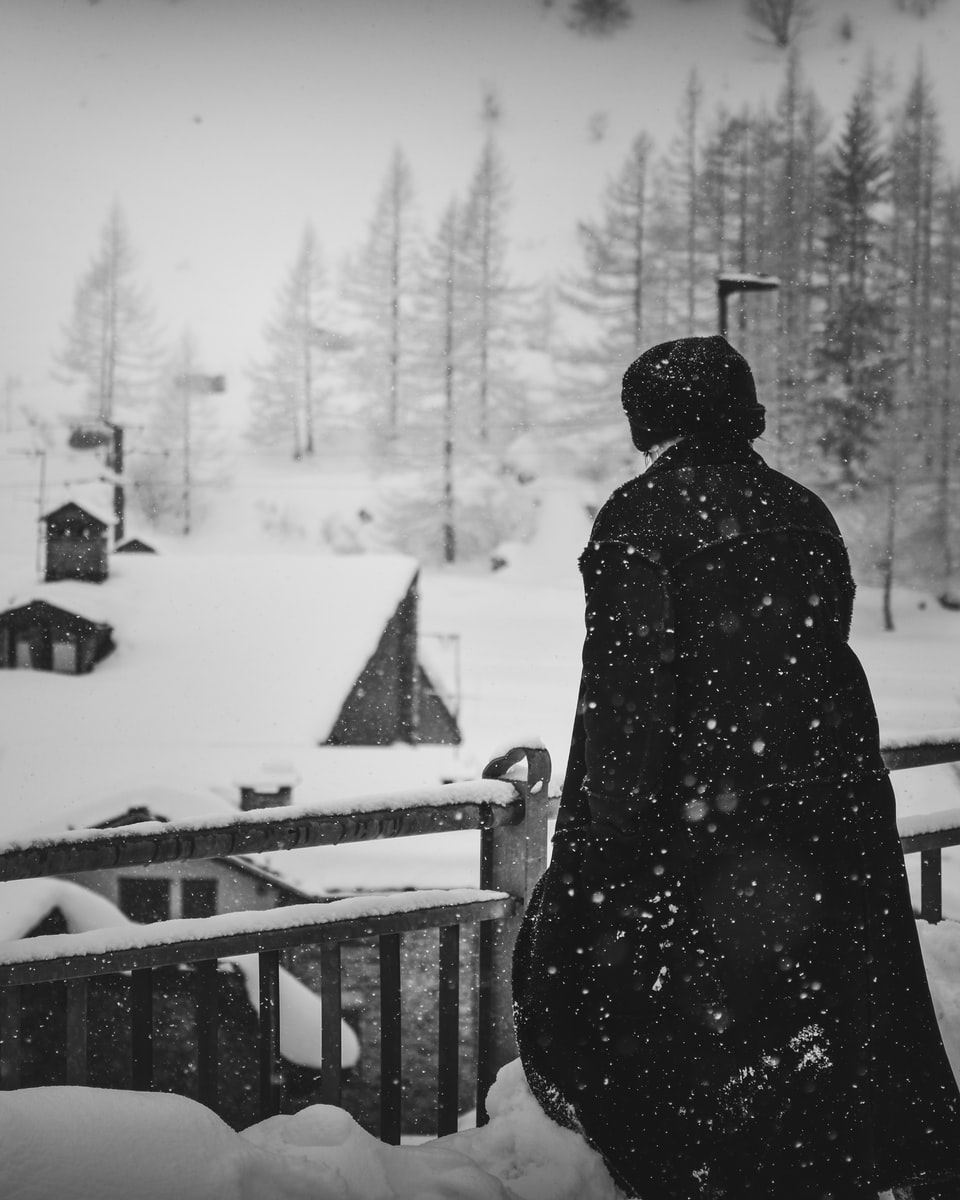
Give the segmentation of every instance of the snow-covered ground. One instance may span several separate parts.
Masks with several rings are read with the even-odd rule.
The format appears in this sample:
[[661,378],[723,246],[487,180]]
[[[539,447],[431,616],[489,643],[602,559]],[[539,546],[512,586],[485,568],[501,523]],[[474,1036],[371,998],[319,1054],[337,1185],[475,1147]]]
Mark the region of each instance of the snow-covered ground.
[[417,1146],[390,1147],[367,1135],[342,1109],[318,1105],[293,1116],[277,1116],[237,1134],[202,1106],[181,1097],[68,1088],[32,1089],[0,1096],[0,1142],[4,1163],[0,1194],[7,1200],[154,1200],[382,1200],[614,1200],[618,1195],[599,1157],[575,1134],[558,1128],[544,1116],[527,1089],[518,1062],[503,1069],[488,1096],[489,1124]]

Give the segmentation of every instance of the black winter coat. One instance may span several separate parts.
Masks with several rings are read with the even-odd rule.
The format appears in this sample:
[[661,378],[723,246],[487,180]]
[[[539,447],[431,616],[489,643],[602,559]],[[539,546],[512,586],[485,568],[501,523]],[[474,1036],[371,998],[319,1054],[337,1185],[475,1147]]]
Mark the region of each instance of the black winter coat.
[[895,1185],[960,1178],[960,1102],[939,1034],[921,959],[874,709],[863,670],[847,643],[854,590],[843,540],[827,508],[815,495],[773,470],[745,443],[719,445],[690,438],[667,451],[645,474],[617,490],[599,513],[581,564],[587,603],[582,687],[551,861],[525,915],[513,963],[518,1046],[532,1089],[551,1116],[580,1130],[603,1155],[621,1188],[646,1200],[858,1200]]

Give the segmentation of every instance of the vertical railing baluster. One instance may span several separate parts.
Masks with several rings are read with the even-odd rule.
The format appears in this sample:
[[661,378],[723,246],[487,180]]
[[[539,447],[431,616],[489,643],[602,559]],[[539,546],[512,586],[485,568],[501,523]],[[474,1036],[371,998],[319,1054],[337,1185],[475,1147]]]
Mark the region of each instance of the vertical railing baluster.
[[133,1090],[148,1091],[152,1089],[154,1081],[154,1034],[153,971],[148,967],[132,971],[130,980],[131,1046],[131,1076]]
[[217,958],[195,962],[197,1040],[198,1044],[198,1097],[201,1103],[214,1111],[218,1110],[219,1096],[219,976]]
[[401,936],[397,934],[384,934],[379,939],[380,1026],[380,1140],[389,1144],[399,1144],[401,1135],[401,1097],[402,1093],[401,1070]]
[[437,1133],[440,1137],[457,1131],[459,1112],[459,1012],[460,938],[459,925],[443,926],[439,929],[439,992],[438,1037],[437,1112]]
[[67,980],[65,985],[66,995],[66,1084],[71,1085],[86,1085],[88,1078],[88,1025],[87,1016],[88,980],[82,977]]
[[20,1087],[22,1075],[21,1058],[21,986],[13,985],[0,990],[0,1089],[11,1090]]
[[321,973],[321,1101],[326,1104],[339,1105],[341,1100],[341,967],[340,943],[321,943],[320,953]]
[[921,900],[920,913],[921,919],[930,923],[939,923],[942,919],[942,849],[938,848],[920,851],[921,863]]
[[264,1119],[280,1112],[282,1095],[282,1083],[280,1071],[280,1004],[279,983],[280,951],[261,951],[259,955],[259,1070],[260,1116]]
[[485,1104],[486,1093],[497,1074],[495,1028],[493,1017],[496,1009],[494,998],[494,952],[495,930],[493,921],[481,921],[478,934],[477,991],[477,1051],[476,1084],[477,1125],[484,1125],[487,1119]]

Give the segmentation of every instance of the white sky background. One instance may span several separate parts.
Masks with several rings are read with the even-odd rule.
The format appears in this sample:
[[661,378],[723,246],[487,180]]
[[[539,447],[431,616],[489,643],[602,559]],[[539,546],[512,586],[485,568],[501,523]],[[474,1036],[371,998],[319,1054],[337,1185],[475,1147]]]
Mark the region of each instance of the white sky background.
[[[594,214],[607,176],[618,169],[632,138],[644,128],[666,150],[689,72],[695,66],[703,80],[705,108],[774,96],[782,77],[783,55],[751,38],[740,0],[637,0],[633,27],[615,38],[578,37],[563,25],[564,0],[547,12],[534,0],[43,0],[5,0],[0,7],[0,263],[0,380],[15,374],[24,382],[15,400],[59,412],[65,407],[63,389],[50,380],[51,356],[112,201],[122,204],[145,284],[170,341],[189,324],[208,370],[225,373],[243,393],[244,373],[308,219],[314,223],[331,265],[360,245],[394,146],[401,145],[410,160],[428,230],[451,197],[465,190],[485,134],[479,113],[485,88],[494,88],[502,105],[501,144],[514,182],[513,236],[518,268],[527,276],[559,271],[574,260],[576,220]],[[900,96],[922,45],[946,116],[952,156],[960,160],[960,119],[955,68],[959,16],[951,0],[924,22],[897,12],[891,0],[822,0],[819,24],[805,37],[806,68],[829,110],[842,112],[869,48],[896,65]],[[859,30],[852,46],[838,40],[835,24],[847,12]],[[598,144],[587,135],[590,116],[608,114],[608,135]]]

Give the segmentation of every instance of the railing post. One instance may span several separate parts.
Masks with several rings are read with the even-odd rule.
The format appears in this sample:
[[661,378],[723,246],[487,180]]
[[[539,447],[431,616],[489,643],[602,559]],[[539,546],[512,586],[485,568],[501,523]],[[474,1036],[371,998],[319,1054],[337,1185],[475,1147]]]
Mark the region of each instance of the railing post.
[[929,923],[939,923],[942,919],[942,852],[940,848],[921,851],[921,893],[920,918]]
[[[526,758],[527,781],[512,780],[520,799],[520,817],[516,823],[482,830],[480,888],[506,892],[527,903],[548,859],[547,811],[551,761],[548,751],[541,747],[518,747],[488,763],[483,772],[483,778],[504,778],[509,768]],[[513,1019],[511,978],[513,949],[523,914],[481,925],[480,935],[478,1017],[477,1124],[486,1123],[485,1097],[500,1068],[518,1056]]]
[[0,989],[0,1089],[15,1089],[21,1087],[21,986],[10,986]]

